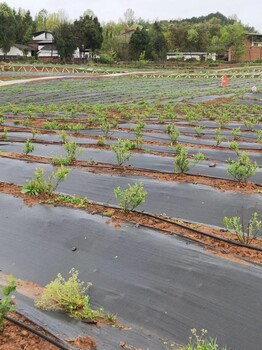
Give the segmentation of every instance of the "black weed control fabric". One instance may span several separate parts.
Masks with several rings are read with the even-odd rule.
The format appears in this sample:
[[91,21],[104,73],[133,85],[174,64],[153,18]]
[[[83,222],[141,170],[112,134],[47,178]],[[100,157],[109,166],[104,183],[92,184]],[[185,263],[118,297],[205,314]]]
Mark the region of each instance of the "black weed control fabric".
[[[80,271],[80,279],[94,283],[90,295],[93,307],[104,307],[107,312],[118,314],[119,321],[132,328],[132,333],[122,333],[135,346],[139,346],[139,340],[143,339],[140,346],[152,349],[164,349],[156,339],[167,339],[182,343],[186,343],[191,328],[208,329],[210,336],[217,337],[221,344],[227,344],[229,348],[240,350],[260,350],[262,346],[261,323],[262,314],[261,299],[262,286],[261,279],[262,275],[259,267],[242,265],[219,258],[184,240],[171,236],[165,236],[155,231],[124,224],[118,230],[112,225],[105,224],[106,219],[77,210],[66,208],[39,205],[29,208],[19,199],[0,194],[1,244],[0,267],[3,272],[44,285],[54,279],[58,272],[65,276],[72,267]],[[47,321],[50,327],[55,327],[57,319],[65,325],[63,330],[70,336],[75,334],[79,323],[55,314],[54,321]],[[108,335],[108,347],[101,346],[97,349],[114,349],[112,331],[101,331],[102,336]],[[80,325],[79,332],[88,326]],[[89,335],[101,336],[94,331]],[[73,253],[72,246],[78,248]]]

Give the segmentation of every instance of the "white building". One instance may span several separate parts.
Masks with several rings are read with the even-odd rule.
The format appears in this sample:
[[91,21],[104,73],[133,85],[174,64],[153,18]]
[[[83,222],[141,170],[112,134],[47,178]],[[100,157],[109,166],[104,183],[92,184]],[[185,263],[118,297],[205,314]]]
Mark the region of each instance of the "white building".
[[2,49],[0,49],[0,56],[4,56],[7,58],[15,58],[28,57],[32,57],[32,51],[34,51],[35,50],[31,48],[33,47],[25,46],[27,45],[14,44],[6,54],[5,55]]
[[189,60],[193,58],[198,61],[204,60],[205,61],[209,59],[209,60],[216,61],[216,55],[215,53],[201,52],[167,52],[167,57],[166,55],[167,60],[174,59],[179,59],[185,61]]
[[33,48],[37,49],[36,55],[40,58],[55,58],[59,57],[58,52],[54,44],[54,38],[52,33],[47,31],[41,31],[33,34],[33,36],[32,41],[28,44]]

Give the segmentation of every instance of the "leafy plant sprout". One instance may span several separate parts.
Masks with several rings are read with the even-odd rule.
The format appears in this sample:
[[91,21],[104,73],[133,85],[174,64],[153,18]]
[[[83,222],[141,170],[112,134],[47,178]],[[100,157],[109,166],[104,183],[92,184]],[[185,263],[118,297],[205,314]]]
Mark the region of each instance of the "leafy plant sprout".
[[9,276],[8,280],[8,284],[2,288],[1,293],[3,296],[2,300],[0,297],[0,331],[1,333],[4,329],[4,317],[10,312],[15,311],[15,306],[12,302],[12,300],[15,297],[10,294],[16,291],[17,281],[11,276]]
[[2,135],[3,140],[7,140],[8,138],[8,127],[7,129],[5,126],[4,131]]
[[261,144],[262,142],[262,130],[257,130],[257,142]]
[[229,146],[230,150],[234,151],[238,157],[240,155],[239,146],[239,144],[235,141],[234,141],[230,143]]
[[222,142],[226,141],[226,137],[221,135],[221,128],[217,128],[215,131],[215,134],[216,146],[219,146]]
[[110,132],[112,126],[111,125],[108,121],[106,117],[102,117],[99,119],[101,130],[104,132],[104,136],[106,139],[109,135],[109,131]]
[[135,142],[136,148],[141,149],[143,144],[142,135],[143,137],[143,131],[145,124],[144,122],[140,121],[139,121],[137,125],[131,128],[133,129],[131,129],[135,134]]
[[242,216],[242,217],[237,216],[229,218],[228,217],[224,217],[224,224],[228,232],[232,232],[236,234],[237,237],[240,242],[245,244],[249,244],[257,237],[258,233],[262,231],[262,221],[258,219],[258,213],[254,212],[251,217],[246,227],[244,222],[243,215]]
[[76,142],[75,141],[69,142],[71,141],[66,141],[64,145],[65,150],[67,154],[65,158],[61,157],[56,157],[52,159],[52,163],[55,165],[63,165],[67,166],[72,164],[83,151],[84,150],[79,147],[78,147]]
[[70,277],[67,280],[59,273],[54,281],[52,281],[47,285],[46,285],[40,298],[36,300],[35,305],[39,308],[45,310],[61,310],[66,312],[79,319],[90,319],[92,320],[96,317],[103,317],[104,310],[102,308],[97,311],[91,309],[90,304],[90,300],[88,295],[86,295],[87,290],[91,287],[92,283],[88,283],[86,284],[78,278],[79,272],[72,268],[69,272]]
[[128,188],[126,190],[122,190],[118,185],[118,187],[114,189],[115,196],[121,209],[123,209],[124,212],[128,212],[133,210],[139,206],[139,205],[145,201],[147,194],[147,193],[143,188],[143,184],[141,181],[140,183],[136,183],[133,185],[128,184]]
[[178,128],[173,124],[167,126],[167,132],[169,136],[171,143],[171,147],[175,142],[176,144],[180,135],[180,132]]
[[65,180],[67,176],[70,171],[71,170],[62,166],[55,172],[52,172],[45,180],[44,176],[45,172],[43,168],[36,168],[34,175],[36,176],[31,180],[27,180],[27,184],[22,187],[21,193],[38,196],[38,195],[42,194],[46,194],[50,196],[53,194],[59,185],[59,184]]
[[197,137],[201,137],[205,135],[204,129],[205,131],[206,127],[201,125],[199,125],[201,126],[196,126],[194,129],[197,135]]
[[131,157],[132,153],[130,151],[132,148],[132,143],[128,140],[118,139],[118,143],[116,145],[112,145],[111,148],[113,152],[115,152],[117,160],[118,165],[123,165],[123,163],[127,161]]
[[103,136],[99,136],[99,138],[97,142],[97,145],[101,147],[104,147],[106,144],[106,138]]
[[23,153],[27,155],[32,152],[33,152],[35,148],[33,144],[31,143],[29,139],[28,138],[25,142],[23,149]]
[[240,139],[242,135],[241,128],[239,127],[237,128],[232,130],[232,134],[233,140],[237,141],[238,140]]
[[258,167],[256,162],[252,162],[249,157],[247,153],[243,152],[239,154],[238,159],[237,161],[231,161],[227,169],[228,174],[232,176],[235,180],[241,182],[241,181],[245,182],[249,178],[253,176],[256,172]]
[[174,159],[175,166],[174,171],[177,174],[183,174],[187,172],[193,167],[197,164],[205,160],[204,154],[200,153],[196,154],[193,158],[194,159],[190,159],[188,156],[188,151],[185,150],[182,146],[183,145],[178,145],[175,149],[177,153],[177,154]]

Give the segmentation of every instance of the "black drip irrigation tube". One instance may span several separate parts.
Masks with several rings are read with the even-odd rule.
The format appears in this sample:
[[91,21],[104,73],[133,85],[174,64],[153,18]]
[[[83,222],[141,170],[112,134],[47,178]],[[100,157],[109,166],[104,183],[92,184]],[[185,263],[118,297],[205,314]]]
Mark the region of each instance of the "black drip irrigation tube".
[[[156,174],[171,175],[175,175],[173,172],[163,171],[151,169],[142,168],[138,167],[126,166],[122,168],[113,164],[109,163],[104,163],[100,164],[81,164],[81,167],[92,168],[109,169],[109,168],[122,170],[131,170],[141,172],[146,172]],[[209,179],[208,178],[216,180],[221,180],[228,181],[232,183],[235,183],[235,181],[230,179],[226,179],[224,178],[207,175],[201,174],[203,175],[197,174],[184,174],[187,175],[194,176],[198,176]],[[30,162],[35,162],[35,160],[31,160],[27,158],[17,158],[15,159]],[[262,184],[254,183],[257,187],[262,187]],[[6,156],[2,153],[2,157],[8,158],[12,158],[13,157]],[[36,162],[47,164],[43,161],[39,160]],[[40,156],[43,158],[50,160],[50,158]]]
[[[133,212],[140,214],[142,214],[149,217],[160,220],[167,223],[174,224],[182,228],[187,229],[195,233],[224,242],[229,244],[238,246],[262,252],[262,248],[257,247],[239,242],[232,241],[227,239],[209,234],[189,227],[185,225],[180,224],[171,220],[166,219],[146,212],[141,212],[133,210]],[[93,165],[95,164],[86,165],[83,167],[109,168],[109,166],[113,169],[115,168],[120,169],[117,167],[115,167],[108,163],[104,163],[109,165]],[[150,169],[148,170],[140,168],[132,168],[132,170],[137,171],[147,171],[153,173],[164,173],[159,171]],[[91,202],[94,204],[99,204],[106,207],[115,209],[119,209],[119,207],[103,203],[95,202]],[[26,159],[20,158],[20,160],[25,160],[30,162],[30,159]],[[46,163],[40,160],[37,162],[46,164]],[[209,178],[211,176],[206,176],[200,175],[203,177]],[[11,158],[10,157],[2,155],[2,157],[9,158]],[[255,186],[262,187],[262,185],[258,184]],[[215,179],[219,179],[221,178],[211,177],[211,178]],[[226,180],[229,181],[234,182],[234,180]],[[169,173],[165,173],[163,174],[167,174]],[[32,162],[34,162],[33,159]]]
[[[167,223],[173,224],[184,229],[186,229],[190,231],[207,237],[215,239],[219,241],[222,241],[229,244],[241,247],[251,249],[257,251],[262,252],[262,248],[261,248],[254,246],[245,244],[240,242],[232,241],[228,239],[209,234],[193,228],[191,228],[187,226],[174,221],[170,219],[165,218],[143,211],[132,210],[133,213],[141,214],[148,217]],[[115,209],[120,209],[118,206],[114,205],[107,204],[100,202],[94,202],[90,201],[89,203],[91,204],[95,204],[103,206],[108,208]],[[182,234],[181,237],[183,237],[193,241],[196,242],[200,243],[204,245],[208,245],[207,244],[199,242],[199,241],[192,238],[184,237]],[[142,226],[149,227],[145,225],[144,225],[140,225]]]
[[195,233],[200,234],[207,237],[212,238],[217,240],[222,241],[229,244],[238,246],[262,252],[262,248],[257,247],[239,242],[232,241],[225,238],[220,237],[210,234],[204,232],[187,226],[173,221],[169,219],[165,219],[165,218],[154,215],[146,212],[142,212],[136,211],[134,210],[133,212],[139,213],[151,218],[158,219],[162,221],[167,223],[174,224],[182,228],[187,229]]
[[4,318],[9,321],[17,325],[22,328],[23,328],[36,335],[40,337],[45,340],[54,345],[58,348],[62,350],[66,350],[73,349],[70,347],[66,347],[62,345],[57,341],[47,336],[40,332],[25,324],[6,315],[5,314]]

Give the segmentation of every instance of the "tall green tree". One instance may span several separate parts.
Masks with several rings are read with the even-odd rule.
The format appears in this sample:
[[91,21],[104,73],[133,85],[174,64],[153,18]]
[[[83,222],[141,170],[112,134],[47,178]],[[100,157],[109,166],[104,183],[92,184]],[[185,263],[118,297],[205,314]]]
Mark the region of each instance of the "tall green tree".
[[98,17],[93,18],[88,15],[87,15],[83,17],[82,17],[74,22],[75,31],[77,46],[79,47],[80,51],[84,52],[86,49],[90,49],[93,51],[97,49],[100,49],[102,44],[103,38],[103,31],[101,26],[97,18]]
[[138,60],[142,52],[146,51],[149,41],[149,36],[147,31],[143,28],[140,30],[138,27],[135,32],[132,34],[129,45],[130,45],[130,53],[131,59],[136,60]]
[[54,30],[62,24],[70,21],[69,20],[69,19],[65,11],[66,10],[61,9],[57,11],[59,12],[49,13],[48,13],[46,18],[45,23],[46,30],[53,32]]
[[191,51],[196,51],[198,48],[199,33],[198,32],[195,28],[190,28],[187,33],[187,40],[189,44],[188,45],[188,50]]
[[168,50],[173,51],[187,51],[187,38],[188,32],[191,26],[188,22],[183,21],[179,23],[175,22],[170,24],[167,30],[166,36],[167,38],[167,42]]
[[77,44],[75,35],[74,30],[74,26],[73,24],[64,22],[57,26],[53,32],[54,38],[54,42],[59,54],[61,59],[65,62],[70,62],[72,59],[73,54],[77,47]]
[[225,45],[226,49],[230,49],[232,53],[232,57],[233,61],[239,61],[239,60],[244,53],[246,48],[245,47],[244,40],[246,36],[246,33],[244,28],[239,22],[235,22],[234,24],[223,27],[221,31],[221,42]]
[[5,54],[10,50],[11,46],[15,43],[16,35],[15,27],[16,23],[15,16],[13,10],[6,4],[8,3],[2,2],[4,3],[0,3],[0,47],[3,51]]
[[33,33],[36,31],[36,27],[29,10],[27,11],[23,9],[19,8],[17,12],[14,11],[15,19],[16,23],[15,27],[16,37],[15,42],[19,44],[27,44],[32,38]]
[[163,59],[166,57],[167,43],[160,23],[159,22],[155,22],[151,28],[149,30],[149,42],[148,47],[146,53],[147,58],[151,59],[152,60],[158,60]]
[[48,11],[45,9],[41,9],[36,15],[34,21],[35,21],[36,31],[46,31],[47,29],[46,23],[48,15]]
[[219,34],[213,37],[210,46],[210,51],[216,52],[220,54],[226,53],[227,51],[231,50],[232,60],[237,62],[245,52],[246,48],[244,42],[245,36],[246,38],[246,33],[244,28],[239,22],[235,22],[235,23],[222,27]]

